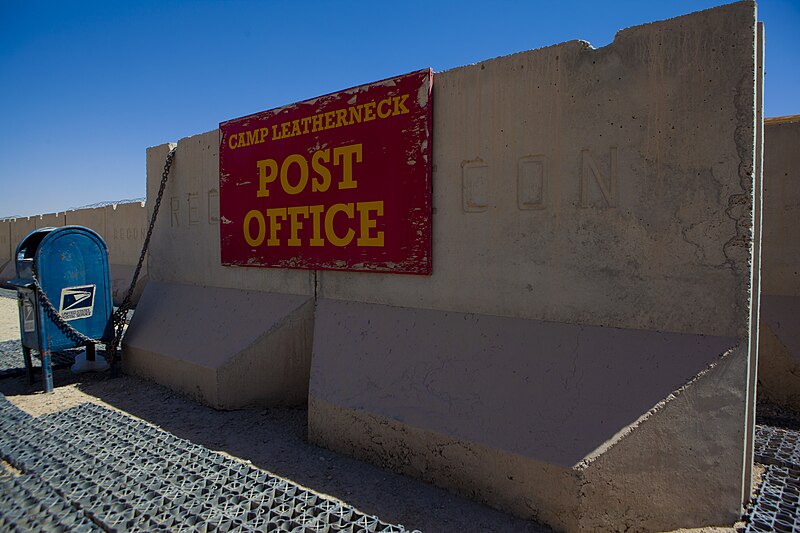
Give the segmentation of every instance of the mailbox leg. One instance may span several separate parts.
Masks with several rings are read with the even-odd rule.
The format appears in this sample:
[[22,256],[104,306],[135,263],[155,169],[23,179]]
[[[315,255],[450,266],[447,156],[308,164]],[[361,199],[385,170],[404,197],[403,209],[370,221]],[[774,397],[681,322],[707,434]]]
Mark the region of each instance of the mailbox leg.
[[33,368],[31,356],[31,349],[27,347],[23,346],[23,353],[26,370],[29,385],[34,383],[34,379],[33,372]]
[[52,393],[53,389],[53,380],[52,365],[51,354],[49,350],[42,351],[42,369],[44,380],[45,393]]
[[86,360],[89,361],[95,361],[96,349],[96,347],[94,343],[90,343],[86,345]]

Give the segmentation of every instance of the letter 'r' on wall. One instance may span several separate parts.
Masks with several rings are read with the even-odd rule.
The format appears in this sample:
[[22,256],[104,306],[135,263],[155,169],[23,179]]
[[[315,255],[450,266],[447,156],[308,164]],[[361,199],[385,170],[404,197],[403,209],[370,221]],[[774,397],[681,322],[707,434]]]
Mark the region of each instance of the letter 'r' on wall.
[[462,163],[462,204],[464,212],[481,212],[486,211],[488,204],[488,165],[482,161],[479,160],[475,161],[466,161]]
[[580,207],[593,207],[608,208],[617,206],[617,147],[611,147],[609,151],[609,165],[607,173],[602,172],[590,150],[586,149],[581,150],[581,184]]

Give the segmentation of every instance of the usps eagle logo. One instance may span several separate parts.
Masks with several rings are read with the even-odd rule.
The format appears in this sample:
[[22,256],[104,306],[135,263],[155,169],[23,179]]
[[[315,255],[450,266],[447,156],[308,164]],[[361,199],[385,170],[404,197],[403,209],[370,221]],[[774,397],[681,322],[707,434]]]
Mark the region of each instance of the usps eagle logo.
[[91,317],[93,313],[94,298],[96,285],[83,285],[85,286],[67,287],[62,289],[61,293],[59,315],[66,321],[81,319]]

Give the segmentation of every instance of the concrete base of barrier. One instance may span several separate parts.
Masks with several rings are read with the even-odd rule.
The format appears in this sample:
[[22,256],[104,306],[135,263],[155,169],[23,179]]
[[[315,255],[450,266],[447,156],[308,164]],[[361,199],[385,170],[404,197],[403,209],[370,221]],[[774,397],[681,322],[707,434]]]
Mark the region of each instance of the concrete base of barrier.
[[251,405],[305,404],[307,397],[313,326],[313,298],[302,296],[195,286],[151,281],[146,287],[125,337],[123,345],[123,368],[128,373],[147,378],[181,392],[215,408],[230,409]]
[[784,296],[762,294],[761,299],[761,315],[759,335],[758,394],[759,399],[765,400],[800,411],[800,296]]
[[491,316],[394,307],[323,299],[317,305],[309,403],[309,439],[314,443],[432,482],[516,515],[540,520],[565,531],[633,529],[652,530],[733,522],[739,517],[744,449],[746,350],[736,349],[731,338],[594,327]]

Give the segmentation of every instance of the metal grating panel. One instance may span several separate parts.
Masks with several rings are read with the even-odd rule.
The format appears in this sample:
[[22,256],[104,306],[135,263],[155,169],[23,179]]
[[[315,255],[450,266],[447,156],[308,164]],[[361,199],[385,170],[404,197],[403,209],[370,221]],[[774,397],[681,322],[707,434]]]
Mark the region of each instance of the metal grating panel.
[[754,453],[756,460],[764,464],[770,465],[789,466],[796,466],[800,467],[800,431],[789,430],[775,427],[761,425],[757,425],[755,435],[755,449]]
[[[266,531],[322,532],[335,531],[399,533],[408,531],[403,526],[386,523],[374,516],[367,515],[344,503],[325,497],[264,471],[216,453],[128,416],[93,404],[86,404],[37,418],[11,420],[14,411],[4,409],[0,400],[0,425],[7,419],[14,427],[0,433],[0,456],[27,475],[33,475],[94,524],[107,530]],[[11,504],[0,503],[0,518],[13,511]]]

